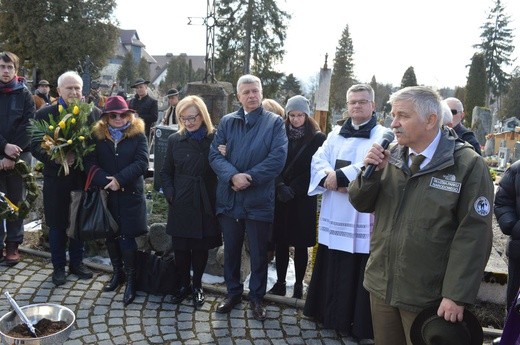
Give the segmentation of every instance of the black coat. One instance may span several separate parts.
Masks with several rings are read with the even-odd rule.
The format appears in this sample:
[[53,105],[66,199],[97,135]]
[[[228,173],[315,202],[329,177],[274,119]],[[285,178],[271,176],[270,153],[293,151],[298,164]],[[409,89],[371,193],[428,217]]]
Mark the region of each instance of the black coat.
[[282,202],[276,199],[275,206],[275,215],[273,227],[273,241],[277,243],[283,243],[298,247],[308,247],[313,246],[316,242],[317,196],[307,196],[310,179],[310,168],[312,157],[317,150],[323,143],[326,137],[323,133],[317,132],[290,168],[289,166],[304,144],[302,139],[295,141],[289,140],[288,153],[285,167],[280,176],[280,180],[286,185],[292,188],[295,193],[295,197],[287,202]]
[[[31,140],[31,151],[33,156],[44,164],[43,172],[44,178],[43,195],[45,222],[49,227],[60,229],[66,229],[69,224],[70,191],[74,190],[83,189],[85,181],[85,172],[70,167],[69,175],[65,176],[60,170],[61,165],[54,162],[43,148],[41,148],[42,137],[33,137]],[[35,113],[35,119],[49,121],[49,114],[52,114],[56,119],[59,115],[58,104],[42,108]],[[89,122],[92,123],[100,117],[100,110],[94,107],[89,117]]]
[[214,134],[209,134],[200,141],[189,139],[183,134],[178,132],[171,135],[168,139],[168,144],[165,161],[161,173],[161,180],[164,193],[170,204],[166,229],[167,233],[176,237],[199,239],[220,235],[215,214],[215,208],[217,177],[211,168],[208,159],[209,150]]
[[145,127],[145,134],[147,138],[150,133],[150,129],[156,122],[158,118],[158,101],[147,94],[144,98],[139,98],[137,94],[135,97],[130,100],[129,108],[135,110],[140,118],[144,119]]
[[102,120],[98,121],[93,129],[96,147],[93,153],[89,154],[85,162],[86,171],[95,165],[101,168],[94,176],[92,185],[102,187],[106,186],[110,181],[106,176],[114,176],[120,184],[121,189],[117,191],[108,190],[108,207],[112,215],[117,222],[122,235],[130,237],[137,237],[148,232],[147,223],[146,204],[144,186],[144,177],[148,168],[148,150],[147,141],[144,135],[144,124],[141,118],[133,118],[131,124],[125,131],[125,136],[116,145],[109,134],[106,123]]
[[520,263],[520,161],[517,161],[508,168],[501,178],[495,197],[494,210],[495,215],[501,230],[504,234],[510,236],[510,241],[508,245],[508,255],[510,259]]

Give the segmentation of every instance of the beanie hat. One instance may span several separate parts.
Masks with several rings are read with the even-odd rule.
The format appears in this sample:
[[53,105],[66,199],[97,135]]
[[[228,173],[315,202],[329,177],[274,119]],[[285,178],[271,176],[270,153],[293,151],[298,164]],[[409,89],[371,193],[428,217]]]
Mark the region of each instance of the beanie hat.
[[310,113],[309,102],[306,98],[300,95],[296,95],[296,96],[291,97],[287,102],[285,110],[287,115],[288,113],[292,111],[299,111],[304,113],[308,115],[312,115]]

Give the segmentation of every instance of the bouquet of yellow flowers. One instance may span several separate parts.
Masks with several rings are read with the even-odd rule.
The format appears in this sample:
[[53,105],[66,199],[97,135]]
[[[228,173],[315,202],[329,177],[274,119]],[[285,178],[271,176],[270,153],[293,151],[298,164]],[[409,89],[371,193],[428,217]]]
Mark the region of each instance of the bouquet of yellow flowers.
[[41,146],[47,153],[51,159],[61,164],[65,175],[69,175],[69,165],[67,159],[68,155],[73,154],[74,158],[73,167],[84,171],[83,161],[83,157],[94,150],[95,145],[88,140],[91,136],[91,128],[88,122],[88,117],[92,110],[92,104],[80,101],[70,103],[67,108],[59,105],[59,114],[57,118],[49,113],[49,121],[31,119],[30,130],[33,138],[43,138]]

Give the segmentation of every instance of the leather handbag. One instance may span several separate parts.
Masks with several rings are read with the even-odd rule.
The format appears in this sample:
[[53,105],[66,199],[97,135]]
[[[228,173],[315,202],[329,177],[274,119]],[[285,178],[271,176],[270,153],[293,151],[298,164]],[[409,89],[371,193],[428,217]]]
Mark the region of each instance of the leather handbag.
[[175,261],[173,256],[159,256],[153,253],[141,251],[137,251],[136,264],[136,290],[151,294],[160,295],[172,294],[176,291],[177,283]]
[[115,235],[118,231],[118,227],[117,223],[112,216],[107,206],[107,201],[108,195],[106,190],[96,187],[90,187],[94,175],[99,169],[99,167],[92,167],[89,171],[84,189],[71,191],[71,199],[69,219],[69,226],[67,230],[67,236],[83,241],[102,239]]

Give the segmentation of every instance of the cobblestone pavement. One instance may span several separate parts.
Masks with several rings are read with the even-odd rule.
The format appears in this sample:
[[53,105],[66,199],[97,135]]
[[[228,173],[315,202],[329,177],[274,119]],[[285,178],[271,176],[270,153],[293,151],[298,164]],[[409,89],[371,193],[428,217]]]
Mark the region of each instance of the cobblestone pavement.
[[0,266],[0,317],[12,309],[3,294],[6,290],[14,297],[20,306],[37,303],[56,303],[66,306],[75,312],[77,320],[74,329],[65,345],[96,344],[102,345],[117,344],[291,344],[341,344],[356,345],[354,341],[331,330],[322,329],[313,321],[302,315],[301,302],[289,304],[296,299],[277,297],[266,301],[267,319],[264,323],[254,320],[246,299],[229,314],[223,315],[215,312],[217,306],[223,297],[218,288],[205,286],[206,302],[201,309],[195,311],[189,300],[180,305],[170,303],[171,296],[155,296],[139,292],[134,302],[125,308],[122,302],[124,288],[113,292],[102,292],[102,288],[109,278],[109,274],[101,270],[95,270],[94,278],[89,280],[79,280],[73,275],[68,276],[66,285],[55,287],[51,280],[52,268],[49,259],[24,253],[22,262],[11,268]]

